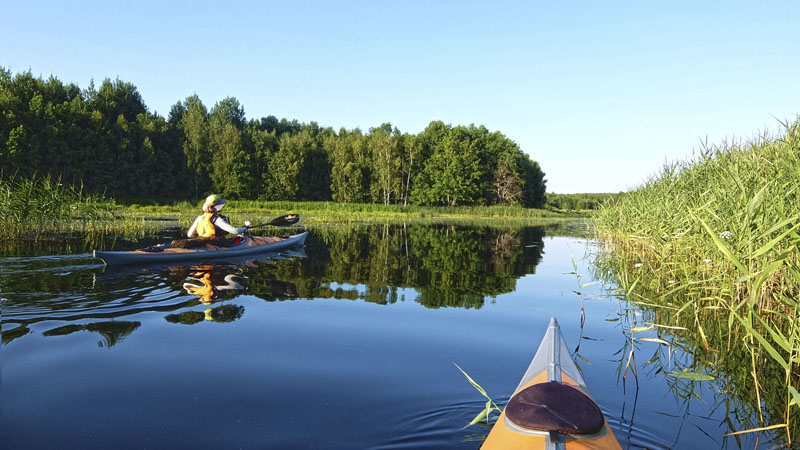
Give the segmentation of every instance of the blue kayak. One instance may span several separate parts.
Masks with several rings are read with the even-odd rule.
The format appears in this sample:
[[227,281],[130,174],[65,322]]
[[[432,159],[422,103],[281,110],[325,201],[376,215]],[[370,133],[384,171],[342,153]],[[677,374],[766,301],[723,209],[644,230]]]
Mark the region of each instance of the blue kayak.
[[291,248],[303,245],[308,234],[307,231],[299,234],[282,237],[241,236],[229,245],[218,245],[214,243],[208,243],[196,248],[171,248],[167,247],[144,249],[129,251],[105,251],[93,250],[93,256],[102,260],[107,265],[134,264],[144,264],[180,261],[196,261],[236,256],[251,255]]

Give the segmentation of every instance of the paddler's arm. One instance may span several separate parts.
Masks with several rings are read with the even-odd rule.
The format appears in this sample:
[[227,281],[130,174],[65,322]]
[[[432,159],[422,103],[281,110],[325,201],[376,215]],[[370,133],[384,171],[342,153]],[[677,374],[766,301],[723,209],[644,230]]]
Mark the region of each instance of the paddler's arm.
[[190,228],[187,233],[187,238],[192,238],[196,236],[196,229],[199,224],[201,219],[202,219],[202,215],[201,215],[196,218],[194,222]]
[[231,225],[221,217],[218,216],[214,221],[214,225],[220,228],[229,233],[234,234],[239,234],[244,233],[247,229],[246,227],[236,228]]

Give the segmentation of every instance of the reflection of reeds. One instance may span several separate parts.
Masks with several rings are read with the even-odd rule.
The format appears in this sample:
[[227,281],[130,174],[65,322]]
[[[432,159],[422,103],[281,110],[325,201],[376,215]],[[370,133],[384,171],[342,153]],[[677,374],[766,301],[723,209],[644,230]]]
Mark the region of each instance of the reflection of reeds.
[[[764,135],[749,144],[731,144],[705,149],[695,161],[670,165],[640,188],[602,207],[596,218],[597,231],[607,250],[598,257],[598,269],[616,281],[637,280],[636,289],[626,297],[653,311],[663,325],[683,325],[695,333],[690,338],[702,346],[701,350],[715,355],[717,366],[741,369],[745,375],[727,373],[740,382],[749,378],[749,387],[744,388],[761,416],[761,422],[750,431],[783,428],[787,443],[791,444],[791,433],[799,428],[793,413],[799,401],[797,364],[800,360],[800,329],[797,325],[800,284],[800,214],[800,185],[796,182],[800,168],[800,124],[799,120],[793,124],[785,124],[785,133],[776,137]],[[749,361],[746,366],[733,361]]]

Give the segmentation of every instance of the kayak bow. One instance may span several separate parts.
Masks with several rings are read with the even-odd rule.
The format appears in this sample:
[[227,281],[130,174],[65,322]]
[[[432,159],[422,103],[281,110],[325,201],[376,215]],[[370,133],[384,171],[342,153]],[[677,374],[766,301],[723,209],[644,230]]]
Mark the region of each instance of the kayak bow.
[[481,449],[485,450],[540,449],[622,449],[599,408],[589,395],[585,382],[571,356],[556,319],[552,317],[548,329],[531,363],[500,417],[497,419]]
[[144,250],[124,251],[94,251],[93,256],[102,259],[106,265],[129,264],[141,264],[165,262],[203,260],[255,254],[265,252],[271,252],[303,245],[308,233],[307,231],[302,233],[286,237],[276,237],[244,236],[241,242],[228,246],[220,246],[209,244],[196,248],[165,248],[157,252]]

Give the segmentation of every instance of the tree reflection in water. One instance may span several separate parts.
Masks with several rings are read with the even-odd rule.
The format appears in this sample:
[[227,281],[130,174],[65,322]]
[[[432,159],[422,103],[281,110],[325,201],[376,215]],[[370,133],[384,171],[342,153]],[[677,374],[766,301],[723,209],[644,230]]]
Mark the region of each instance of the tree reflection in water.
[[4,299],[4,312],[2,336],[4,345],[30,334],[30,324],[54,319],[56,312],[61,326],[45,331],[44,336],[61,336],[82,331],[96,332],[103,336],[100,346],[111,348],[140,326],[140,322],[115,320],[148,311],[165,312],[168,322],[190,324],[206,321],[231,322],[243,316],[244,306],[220,305],[198,311],[191,309],[234,299],[243,293],[267,301],[324,298],[350,299],[385,304],[411,300],[431,308],[448,307],[481,308],[486,300],[515,290],[518,278],[535,272],[544,252],[545,227],[510,227],[404,224],[399,225],[362,225],[314,229],[303,249],[263,255],[256,259],[225,261],[189,266],[140,266],[75,269],[66,277],[54,270],[42,270],[42,264],[58,264],[58,259],[33,259],[4,274],[3,282],[8,291],[29,293]]
[[83,325],[68,325],[59,327],[43,332],[43,336],[62,336],[81,331],[95,332],[101,335],[103,340],[97,342],[99,347],[110,348],[119,343],[134,331],[141,326],[141,322],[135,321],[106,321],[102,322],[95,322]]

